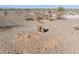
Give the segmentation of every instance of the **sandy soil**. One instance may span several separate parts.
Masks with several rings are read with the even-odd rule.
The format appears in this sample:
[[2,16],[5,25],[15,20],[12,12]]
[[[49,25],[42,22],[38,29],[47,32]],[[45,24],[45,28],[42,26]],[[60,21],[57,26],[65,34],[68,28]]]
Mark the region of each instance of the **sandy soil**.
[[[35,53],[33,54],[40,53],[50,53],[48,54],[52,53],[56,53],[54,54],[61,53],[79,53],[79,30],[74,28],[76,27],[75,26],[79,27],[79,19],[77,18],[72,19],[72,18],[63,19],[51,21],[47,19],[45,20],[41,20],[39,24],[39,22],[34,20],[32,21],[28,21],[24,20],[26,19],[26,16],[1,16],[0,19],[0,53],[5,53],[5,54],[9,53],[13,53],[17,54],[22,53],[29,53],[27,54],[32,53],[30,54]],[[38,28],[40,27],[38,26],[44,26],[42,27],[46,28],[50,30],[47,32],[39,32]]]

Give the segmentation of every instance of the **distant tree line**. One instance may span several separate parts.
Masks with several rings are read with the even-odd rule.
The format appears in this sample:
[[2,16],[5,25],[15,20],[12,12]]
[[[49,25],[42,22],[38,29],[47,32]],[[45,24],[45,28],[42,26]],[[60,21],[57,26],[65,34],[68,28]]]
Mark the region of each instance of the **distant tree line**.
[[4,10],[9,11],[24,11],[35,10],[54,10],[54,8],[0,8],[0,11],[6,11]]

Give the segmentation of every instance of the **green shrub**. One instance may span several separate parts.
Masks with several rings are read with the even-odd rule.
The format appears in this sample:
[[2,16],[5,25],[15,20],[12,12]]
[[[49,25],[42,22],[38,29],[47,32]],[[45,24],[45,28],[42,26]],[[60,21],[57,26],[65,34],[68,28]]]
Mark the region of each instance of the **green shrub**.
[[57,18],[60,19],[61,19],[64,14],[65,9],[63,7],[59,7],[58,9],[57,7]]
[[62,7],[58,7],[60,8],[57,8],[57,12],[62,12],[66,10]]

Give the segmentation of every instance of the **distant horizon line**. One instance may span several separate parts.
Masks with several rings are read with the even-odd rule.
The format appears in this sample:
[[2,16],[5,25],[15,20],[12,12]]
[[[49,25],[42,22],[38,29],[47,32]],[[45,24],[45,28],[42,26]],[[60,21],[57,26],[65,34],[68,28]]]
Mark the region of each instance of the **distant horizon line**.
[[42,8],[40,9],[45,8],[55,8],[62,7],[66,9],[79,9],[79,5],[0,5],[0,8],[8,8],[6,9],[10,8],[14,8],[17,9],[18,8],[27,9],[25,8],[30,9],[31,8],[32,9],[36,8],[37,9]]

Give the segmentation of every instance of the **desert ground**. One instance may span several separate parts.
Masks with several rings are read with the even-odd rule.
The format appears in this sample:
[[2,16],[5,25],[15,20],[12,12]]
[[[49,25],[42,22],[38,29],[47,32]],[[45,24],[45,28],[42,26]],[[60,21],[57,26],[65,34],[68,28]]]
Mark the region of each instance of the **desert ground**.
[[[11,11],[10,10],[8,11],[0,11],[0,54],[70,54],[77,53],[75,54],[79,53],[79,10],[66,10],[64,13],[64,14],[63,18],[59,19],[57,19],[55,15],[56,13],[51,10],[52,14],[52,15],[51,17],[49,13],[47,12],[50,10],[31,10],[21,11],[23,10],[19,11],[13,11],[15,10]],[[48,31],[43,31],[46,30]]]

